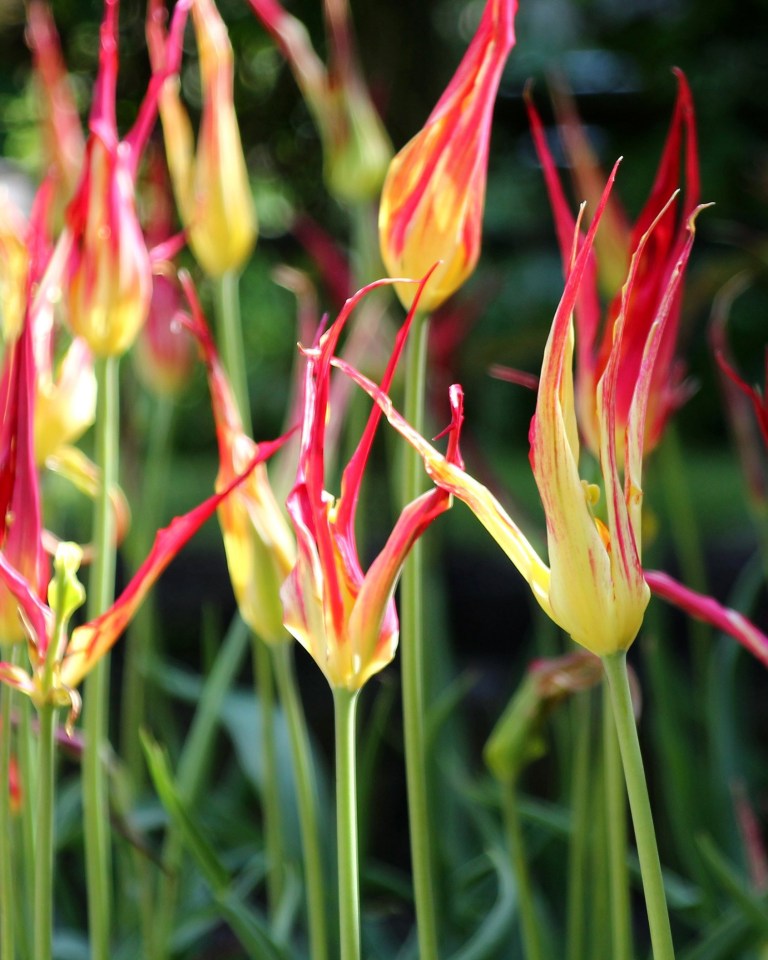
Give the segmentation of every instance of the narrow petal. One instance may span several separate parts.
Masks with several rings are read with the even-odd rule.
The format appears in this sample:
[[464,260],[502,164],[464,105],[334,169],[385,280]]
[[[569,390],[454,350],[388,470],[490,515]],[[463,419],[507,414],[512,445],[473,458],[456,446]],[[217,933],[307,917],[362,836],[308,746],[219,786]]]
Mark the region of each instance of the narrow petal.
[[[549,601],[550,572],[533,547],[491,492],[467,473],[456,463],[452,463],[427,442],[396,410],[390,398],[376,385],[342,360],[335,358],[333,363],[370,395],[380,407],[388,421],[421,456],[428,474],[435,484],[465,502],[497,542],[529,584],[537,600],[550,617],[554,617]],[[453,388],[457,394],[460,389]]]
[[[182,547],[215,512],[221,503],[236,487],[248,478],[248,470],[221,492],[209,498],[193,510],[174,519],[168,527],[159,531],[149,555],[114,604],[103,615],[73,631],[61,671],[61,680],[64,686],[74,688],[91,668],[115,643],[155,582]],[[258,456],[248,469],[253,469],[279,449],[288,438],[287,434],[275,441],[260,443]]]
[[682,609],[692,616],[711,625],[733,637],[766,666],[768,666],[768,637],[744,616],[736,611],[721,604],[713,598],[694,591],[686,587],[664,572],[654,571],[646,571],[646,580],[654,594]]

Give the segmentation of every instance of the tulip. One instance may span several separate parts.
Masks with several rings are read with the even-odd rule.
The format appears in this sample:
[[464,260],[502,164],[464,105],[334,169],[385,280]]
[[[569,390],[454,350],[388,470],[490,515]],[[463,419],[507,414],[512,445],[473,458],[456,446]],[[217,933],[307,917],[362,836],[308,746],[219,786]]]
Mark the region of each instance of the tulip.
[[[152,288],[152,270],[150,257],[137,215],[135,189],[138,165],[156,116],[158,95],[166,77],[165,71],[153,77],[131,131],[121,141],[118,136],[115,108],[118,62],[117,0],[105,0],[105,11],[100,34],[99,67],[89,121],[89,135],[81,180],[65,215],[66,225],[53,260],[63,259],[63,287],[70,325],[76,334],[82,336],[97,357],[121,356],[132,344],[147,316]],[[190,0],[179,0],[171,27],[169,49],[180,49],[184,20]]]
[[[180,100],[178,76],[171,76],[164,82],[160,98],[160,111],[170,172],[181,217],[193,252],[206,273],[214,277],[239,269],[249,257],[257,238],[257,225],[233,98],[234,71],[232,50],[226,28],[212,0],[192,0],[193,21],[199,54],[203,108],[196,155],[190,122]],[[148,9],[147,38],[154,72],[176,73],[176,48],[169,45],[163,33],[162,20],[165,15],[161,0],[152,0]]]
[[[622,478],[617,448],[616,397],[627,311],[636,287],[644,250],[656,225],[652,224],[635,251],[623,292],[624,303],[615,324],[613,347],[594,401],[599,412],[601,467],[606,503],[604,519],[596,514],[600,488],[581,479],[578,472],[579,451],[572,372],[573,336],[572,314],[591,254],[595,233],[613,181],[615,169],[571,270],[551,330],[542,367],[536,412],[530,428],[531,464],[546,516],[549,565],[545,562],[489,490],[454,463],[441,455],[397,413],[386,394],[340,359],[334,362],[377,400],[390,422],[420,454],[431,478],[440,487],[467,503],[528,582],[537,601],[551,618],[585,648],[603,657],[626,650],[637,635],[650,594],[641,563],[642,456],[648,393],[664,332],[695,236],[693,217],[689,220],[687,241],[673,270],[663,300],[666,306],[650,329],[634,389],[629,423],[625,431]],[[747,638],[735,620],[724,617],[722,625],[751,649],[762,648],[768,658],[768,639]],[[697,614],[711,620],[704,604]]]
[[3,188],[0,198],[0,319],[2,323],[2,338],[8,344],[18,337],[23,324],[26,307],[29,258],[27,248],[27,225],[23,216],[13,203],[8,193],[7,188]]
[[172,520],[168,527],[158,531],[148,556],[118,598],[107,611],[88,622],[74,628],[68,638],[65,629],[70,615],[85,598],[76,576],[82,554],[77,544],[63,543],[58,545],[55,564],[56,572],[48,592],[48,604],[44,602],[31,579],[15,566],[4,552],[0,552],[0,579],[15,598],[27,637],[31,671],[7,662],[0,663],[0,680],[28,695],[38,708],[46,704],[70,707],[70,725],[79,711],[79,695],[75,689],[119,638],[155,582],[182,547],[216,511],[220,505],[248,476],[248,471],[273,454],[285,441],[285,436],[273,441],[262,443],[253,462],[225,488],[192,510]]
[[273,37],[289,65],[317,126],[323,148],[325,182],[331,194],[341,200],[356,203],[374,197],[379,191],[392,155],[391,144],[366,88],[359,64],[346,0],[326,0],[324,7],[328,36],[329,64],[327,69],[314,50],[304,25],[285,10],[277,0],[248,0],[254,12]]
[[[314,657],[332,688],[353,693],[360,689],[371,675],[392,661],[400,634],[393,593],[406,556],[428,525],[451,505],[450,495],[434,488],[406,505],[382,550],[365,574],[358,557],[355,533],[355,513],[363,476],[380,416],[379,408],[374,407],[359,443],[342,476],[340,496],[334,497],[324,489],[325,435],[328,420],[331,364],[343,328],[351,313],[366,293],[392,280],[372,282],[347,301],[336,322],[325,332],[315,347],[304,350],[307,361],[299,466],[296,483],[288,498],[288,509],[297,537],[298,559],[282,590],[285,627]],[[381,385],[385,392],[390,386],[418,300],[417,292],[412,310],[399,334]],[[454,409],[446,461],[452,465],[462,463],[457,445],[462,413],[458,404]]]
[[[383,187],[379,216],[379,234],[382,259],[391,276],[421,277],[436,261],[441,261],[422,299],[422,309],[430,313],[462,285],[472,273],[479,257],[493,104],[507,57],[515,41],[514,22],[517,0],[488,0],[476,33],[455,74],[421,131],[393,158]],[[414,288],[398,284],[397,291],[406,309],[411,305]]]
[[73,90],[65,67],[59,38],[49,5],[41,0],[31,0],[27,14],[28,26],[27,37],[32,52],[38,89],[41,100],[44,150],[49,172],[61,186],[63,199],[69,200],[74,192],[82,168],[85,150],[84,138]]
[[[258,464],[239,488],[219,506],[219,516],[231,580],[241,616],[256,634],[269,644],[285,639],[279,590],[294,565],[296,557],[295,539],[284,513],[276,501],[264,464]],[[219,470],[216,482],[216,490],[225,489],[259,453],[260,446],[245,434],[235,400],[188,275],[182,275],[182,281],[193,316],[184,321],[199,342],[207,368],[219,449]]]
[[[681,307],[682,285],[677,283],[674,302],[664,303],[670,280],[688,240],[688,222],[699,201],[699,174],[694,109],[690,90],[683,73],[677,69],[678,93],[675,109],[659,167],[647,202],[632,228],[615,200],[608,205],[609,229],[602,242],[597,238],[595,261],[589,264],[575,309],[578,330],[576,398],[578,422],[583,438],[594,455],[599,456],[599,411],[596,403],[597,386],[613,353],[613,329],[621,309],[626,310],[615,399],[617,407],[616,423],[619,434],[626,429],[646,342],[660,311],[669,310],[650,387],[645,429],[645,451],[650,452],[659,441],[668,418],[687,399],[690,390],[683,378],[683,368],[674,356]],[[570,270],[574,221],[557,174],[540,119],[529,100],[528,107],[534,141],[543,170],[555,219],[559,244],[566,273]],[[599,192],[595,185],[598,173],[588,153],[585,136],[572,110],[567,110],[563,126],[564,138],[573,162],[579,188],[586,191],[586,200],[595,201]],[[637,267],[640,278],[629,301],[616,291],[639,244],[652,222],[656,224]],[[613,297],[602,324],[598,282],[602,276]],[[685,172],[685,195],[668,203],[680,181],[681,165]]]

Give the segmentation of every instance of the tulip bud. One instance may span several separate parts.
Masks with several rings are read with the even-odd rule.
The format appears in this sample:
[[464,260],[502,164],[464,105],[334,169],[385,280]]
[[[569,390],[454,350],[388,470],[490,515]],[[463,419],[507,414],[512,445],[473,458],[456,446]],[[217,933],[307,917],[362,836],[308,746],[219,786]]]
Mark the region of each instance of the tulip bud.
[[[191,249],[207,274],[215,277],[242,267],[257,240],[257,223],[233,100],[233,53],[225,26],[212,0],[194,0],[192,14],[199,53],[203,106],[196,156],[193,153],[193,136],[189,119],[180,101],[178,78],[168,78],[159,99],[169,167],[181,218],[186,228]],[[154,70],[160,70],[165,57],[159,17],[156,10],[148,22],[148,37]]]
[[[394,157],[383,187],[379,217],[381,255],[389,274],[394,277],[422,277],[437,261],[441,261],[424,292],[420,306],[426,311],[433,311],[465,282],[473,271],[479,257],[493,104],[504,65],[514,42],[515,0],[489,0],[475,35],[457,71],[421,131]],[[401,284],[395,287],[404,306],[409,308],[414,296],[414,286]]]
[[71,329],[86,341],[96,356],[120,355],[130,347],[147,316],[152,288],[152,273],[149,255],[136,212],[133,179],[123,159],[122,144],[111,146],[94,134],[89,142],[84,177],[66,217],[73,239],[65,275],[65,296]]

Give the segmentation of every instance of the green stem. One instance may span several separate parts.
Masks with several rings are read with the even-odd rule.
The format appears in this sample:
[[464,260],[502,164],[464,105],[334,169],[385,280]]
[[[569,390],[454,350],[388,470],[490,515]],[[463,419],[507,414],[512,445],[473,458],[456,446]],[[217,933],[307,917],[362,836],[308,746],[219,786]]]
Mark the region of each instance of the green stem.
[[337,831],[340,940],[340,960],[360,960],[360,921],[356,773],[356,742],[355,731],[356,709],[359,691],[350,692],[341,687],[333,690],[334,699]]
[[235,272],[229,272],[216,279],[215,284],[217,331],[223,361],[237,404],[244,430],[248,435],[252,435],[252,424],[240,311],[239,296],[239,275]]
[[[432,837],[425,770],[426,762],[423,626],[423,554],[421,541],[416,541],[403,570],[401,585],[401,659],[405,757],[411,855],[420,960],[437,960],[437,932],[432,864]],[[423,432],[428,330],[428,316],[418,313],[414,319],[408,352],[406,378],[405,417],[419,433]],[[407,504],[420,494],[425,484],[423,466],[418,455],[408,447],[404,453],[403,503]]]
[[626,665],[626,653],[622,651],[602,658],[611,693],[611,700],[624,770],[637,847],[650,930],[654,960],[674,960],[674,949],[653,820],[633,709]]
[[[268,868],[267,885],[271,917],[275,917],[284,882],[284,850],[274,729],[274,691],[271,660],[269,651],[261,638],[253,637],[253,656],[255,672],[256,692],[260,706],[262,722],[262,740],[261,749],[264,762],[264,829]],[[215,281],[217,328],[225,368],[235,396],[244,430],[249,435],[253,435],[239,300],[237,272],[228,272]]]
[[520,915],[523,952],[526,960],[543,960],[544,956],[540,929],[536,914],[517,801],[516,781],[512,780],[502,784],[502,803],[505,829],[517,886],[518,907]]
[[573,768],[571,784],[571,805],[572,825],[569,844],[567,910],[567,945],[566,960],[584,960],[586,901],[586,874],[588,841],[592,811],[589,792],[591,779],[590,750],[592,715],[592,699],[588,691],[576,696],[571,707],[571,716],[575,732],[575,742],[573,746]]
[[0,957],[11,959],[15,957],[14,938],[14,880],[13,869],[10,791],[11,743],[12,738],[11,721],[11,707],[12,689],[3,683],[0,687],[0,837],[4,838],[0,848]]
[[627,864],[626,791],[621,764],[621,758],[608,685],[604,681],[602,710],[603,719],[604,782],[605,786],[606,821],[609,861],[609,882],[611,913],[612,960],[632,960],[632,946],[630,911],[629,880]]
[[350,206],[351,238],[351,257],[354,274],[353,289],[359,289],[382,275],[381,257],[379,251],[376,206],[367,200]]
[[[109,657],[103,657],[90,672],[84,683],[83,720],[85,739],[83,753],[83,813],[90,948],[92,960],[110,960],[109,946],[112,902],[111,852],[106,772],[103,761],[103,751],[107,736],[109,692]],[[96,430],[96,461],[101,470],[101,488],[95,503],[93,537],[96,549],[88,590],[88,617],[94,619],[109,607],[114,597],[115,559],[115,540],[114,519],[108,492],[117,483],[119,445],[119,402],[118,383],[119,359],[115,357],[97,359],[98,400]]]
[[316,785],[309,740],[303,709],[298,694],[293,659],[293,643],[280,642],[272,646],[276,680],[281,702],[285,713],[291,745],[305,873],[310,953],[311,960],[327,960],[328,952],[322,855],[321,850]]
[[[52,960],[53,909],[53,858],[54,787],[55,725],[55,708],[49,704],[44,704],[39,711],[37,802],[35,848],[34,942],[34,960]],[[13,957],[13,951],[8,956]]]
[[257,696],[261,714],[261,751],[263,762],[262,796],[267,867],[267,892],[271,919],[276,919],[284,888],[285,874],[285,853],[282,808],[279,786],[279,771],[275,733],[275,701],[271,659],[268,645],[259,637],[252,632],[252,652]]
[[[156,634],[154,609],[151,594],[137,612],[129,629],[129,641],[125,646],[125,659],[122,695],[120,742],[122,755],[130,776],[131,789],[138,792],[145,783],[146,773],[139,733],[146,720],[147,663]],[[150,423],[150,429],[139,499],[142,508],[135,520],[131,538],[132,549],[131,566],[136,570],[148,553],[159,524],[165,497],[169,465],[169,443],[174,417],[174,401],[167,397],[160,397]]]
[[[20,934],[20,944],[23,957],[32,957],[32,935],[33,923],[32,912],[35,896],[35,879],[34,875],[35,847],[34,835],[35,823],[33,798],[37,796],[37,772],[33,746],[37,742],[32,730],[32,704],[27,696],[18,698],[18,731],[16,743],[20,780],[26,797],[30,797],[30,802],[23,802],[19,817],[19,848],[20,862],[15,887],[22,886],[17,898],[19,922],[16,929]],[[12,649],[12,663],[22,667],[27,656],[20,643]]]

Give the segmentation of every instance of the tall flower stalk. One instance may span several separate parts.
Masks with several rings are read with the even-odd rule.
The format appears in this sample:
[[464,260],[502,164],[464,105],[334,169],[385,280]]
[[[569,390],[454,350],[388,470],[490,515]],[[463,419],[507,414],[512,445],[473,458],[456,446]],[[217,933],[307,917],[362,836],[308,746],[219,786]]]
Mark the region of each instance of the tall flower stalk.
[[[391,280],[371,284],[348,300],[338,318],[314,347],[305,349],[306,367],[300,455],[296,482],[287,500],[297,539],[297,560],[281,591],[285,626],[316,660],[334,692],[337,728],[337,812],[341,949],[343,960],[357,960],[360,956],[359,882],[354,749],[355,706],[357,694],[368,679],[390,662],[395,653],[400,631],[393,596],[406,556],[432,520],[450,506],[450,498],[438,490],[427,491],[405,506],[384,546],[366,573],[359,562],[356,540],[355,516],[365,469],[381,414],[377,406],[373,409],[358,444],[342,475],[340,496],[334,497],[325,490],[325,438],[329,415],[330,373],[341,332],[351,313],[365,294]],[[407,319],[399,333],[382,382],[383,390],[390,387],[418,302],[418,293]],[[448,459],[460,463],[458,444],[460,410],[456,412],[451,424]]]
[[[390,276],[420,277],[431,270],[429,283],[421,296],[421,309],[415,320],[406,373],[405,415],[418,431],[423,432],[429,323],[427,316],[465,282],[475,268],[480,252],[488,157],[494,101],[506,59],[514,43],[515,0],[488,0],[475,35],[457,70],[423,127],[391,161],[383,187],[379,213],[379,234],[382,259]],[[433,877],[433,840],[426,777],[424,628],[423,609],[424,572],[422,546],[416,543],[404,571],[401,595],[403,630],[403,708],[410,839],[420,956],[425,960],[437,960],[438,944]],[[407,451],[403,463],[402,503],[407,504],[424,489],[418,458]],[[395,288],[406,309],[411,308],[416,288],[399,284]]]

